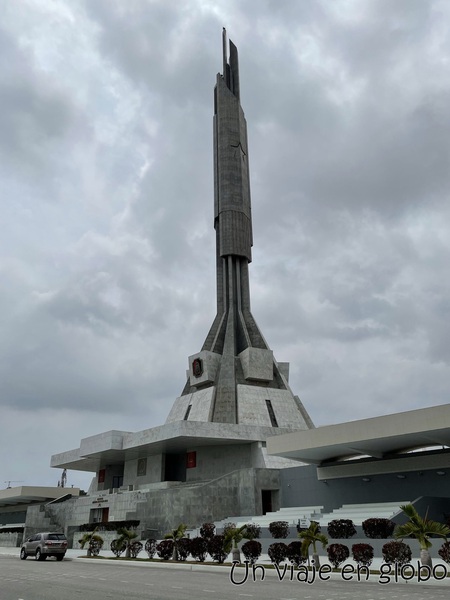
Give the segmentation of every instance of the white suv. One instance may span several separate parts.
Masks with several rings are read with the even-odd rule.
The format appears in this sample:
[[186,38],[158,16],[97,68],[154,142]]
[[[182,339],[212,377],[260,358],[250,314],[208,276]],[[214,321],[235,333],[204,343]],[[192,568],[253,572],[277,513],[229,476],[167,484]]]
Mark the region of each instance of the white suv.
[[35,559],[40,561],[44,560],[49,556],[54,556],[59,562],[64,558],[68,545],[66,537],[63,533],[52,532],[36,533],[28,538],[22,545],[20,553],[20,557],[23,561],[29,556],[33,555]]

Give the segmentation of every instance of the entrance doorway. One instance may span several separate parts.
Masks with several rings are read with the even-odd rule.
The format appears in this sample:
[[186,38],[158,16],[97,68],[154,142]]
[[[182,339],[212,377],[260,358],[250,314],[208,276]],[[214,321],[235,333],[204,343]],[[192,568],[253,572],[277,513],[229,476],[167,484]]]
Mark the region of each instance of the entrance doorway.
[[186,481],[186,453],[181,453],[179,454],[165,454],[164,481],[179,481],[183,482]]
[[272,490],[261,490],[262,498],[262,514],[264,515],[269,512],[273,512],[272,494]]

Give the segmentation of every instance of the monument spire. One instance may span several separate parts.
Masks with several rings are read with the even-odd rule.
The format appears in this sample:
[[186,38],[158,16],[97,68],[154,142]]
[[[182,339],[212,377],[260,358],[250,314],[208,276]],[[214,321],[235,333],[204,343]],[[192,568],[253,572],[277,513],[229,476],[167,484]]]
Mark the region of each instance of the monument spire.
[[[240,86],[238,50],[230,39],[228,49],[226,29],[223,29],[223,73],[217,75],[214,93],[213,141],[214,149],[214,226],[216,234],[216,267],[217,313],[200,353],[190,357],[190,371],[182,397],[203,391],[208,397],[208,416],[198,420],[228,423],[254,422],[254,417],[249,414],[257,406],[269,416],[269,426],[279,426],[269,393],[265,391],[262,405],[256,400],[255,392],[269,389],[287,392],[295,409],[291,416],[295,420],[284,425],[303,429],[313,425],[298,398],[293,396],[288,385],[288,363],[277,363],[251,313],[250,303],[249,264],[252,259],[251,249],[253,245],[247,128],[245,116],[240,103]],[[195,419],[191,413],[195,406],[191,403],[183,418],[174,406],[168,420],[176,418]],[[205,391],[211,387],[211,397]]]

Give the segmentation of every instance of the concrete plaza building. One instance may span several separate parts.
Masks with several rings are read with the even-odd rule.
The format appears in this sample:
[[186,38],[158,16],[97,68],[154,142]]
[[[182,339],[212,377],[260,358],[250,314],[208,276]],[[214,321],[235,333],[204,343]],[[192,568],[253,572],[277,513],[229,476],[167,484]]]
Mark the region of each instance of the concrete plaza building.
[[284,470],[282,476],[283,506],[320,505],[322,509],[322,519],[326,520],[326,514],[338,511],[343,515],[347,504],[365,506],[371,503],[397,503],[414,502],[420,513],[442,522],[450,521],[450,403],[438,406],[424,408],[350,422],[324,426],[309,431],[293,432],[268,440],[268,450],[272,455],[298,460],[302,466]]
[[88,522],[134,519],[139,520],[141,532],[152,531],[161,534],[183,522],[191,526],[237,514],[258,515],[280,507],[280,470],[298,463],[292,459],[267,455],[266,441],[269,437],[313,427],[310,417],[289,386],[289,364],[276,361],[251,312],[250,300],[249,267],[252,257],[252,226],[249,172],[249,156],[246,121],[240,102],[240,81],[237,49],[223,31],[223,74],[218,74],[214,94],[214,225],[216,236],[216,264],[217,314],[201,349],[189,357],[186,383],[180,396],[175,401],[164,425],[138,432],[110,431],[82,439],[78,448],[52,456],[51,467],[92,472],[95,476],[87,496],[65,502],[54,507],[55,516],[66,530]]
[[450,404],[315,429],[306,410],[289,387],[289,364],[276,361],[252,314],[250,302],[249,265],[252,259],[252,228],[247,127],[240,101],[240,84],[237,48],[223,35],[223,73],[218,75],[214,92],[214,226],[216,238],[216,272],[217,312],[202,348],[188,358],[186,382],[163,425],[137,432],[109,431],[82,439],[78,448],[51,456],[51,467],[91,472],[94,478],[86,496],[58,498],[44,507],[31,506],[26,513],[26,534],[48,528],[48,518],[53,528],[64,529],[70,541],[83,523],[138,520],[141,536],[161,536],[182,522],[193,528],[206,521],[218,521],[232,517],[253,518],[284,508],[278,518],[289,518],[293,527],[300,518],[315,518],[323,525],[335,517],[353,518],[356,504],[360,521],[368,516],[381,516],[379,503],[389,503],[391,512],[404,502],[414,502],[419,511],[441,521],[450,516]]

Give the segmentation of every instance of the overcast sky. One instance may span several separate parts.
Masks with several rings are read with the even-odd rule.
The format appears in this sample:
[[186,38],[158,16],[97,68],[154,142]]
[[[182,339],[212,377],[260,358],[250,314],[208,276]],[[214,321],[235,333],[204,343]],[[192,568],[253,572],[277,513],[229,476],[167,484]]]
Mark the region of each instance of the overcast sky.
[[[290,382],[317,426],[447,403],[450,389],[450,3],[445,0],[170,0],[0,0],[0,403],[0,485],[55,485],[62,472],[49,468],[50,455],[78,447],[81,438],[112,429],[136,431],[162,424],[184,385],[188,356],[200,350],[215,314],[212,143],[213,88],[222,64],[222,26],[239,49],[242,103],[248,123],[254,238],[253,261],[250,267],[252,311],[277,360],[291,362]],[[69,471],[67,483],[87,488],[91,475]]]

